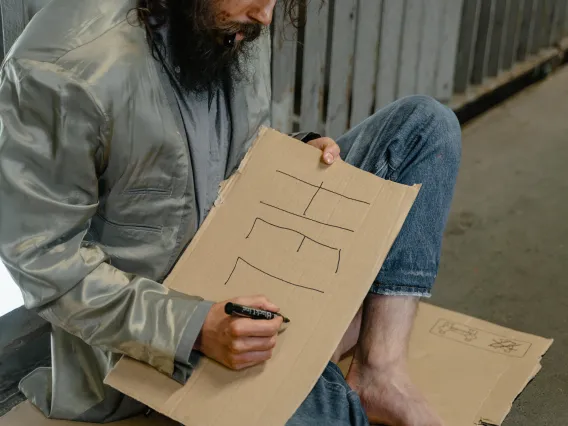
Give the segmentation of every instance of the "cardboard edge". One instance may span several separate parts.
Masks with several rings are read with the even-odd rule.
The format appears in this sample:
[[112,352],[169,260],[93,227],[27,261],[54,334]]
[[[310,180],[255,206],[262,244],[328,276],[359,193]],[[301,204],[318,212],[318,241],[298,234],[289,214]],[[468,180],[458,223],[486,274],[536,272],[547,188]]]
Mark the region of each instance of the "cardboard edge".
[[[553,339],[543,339],[540,356],[532,362],[508,370],[500,378],[489,394],[488,397],[478,412],[479,424],[496,426],[500,426],[510,411],[515,400],[536,376],[543,366],[540,362],[553,343]],[[510,382],[512,378],[517,378],[517,382],[512,389]],[[500,408],[495,410],[495,401],[499,401]],[[489,408],[491,404],[494,408]]]
[[255,139],[252,143],[247,152],[241,161],[237,170],[237,172],[241,173],[248,163],[252,155],[253,149],[266,134],[271,132],[275,132],[275,131],[265,126],[260,126]]
[[[152,381],[159,380],[158,387],[163,393],[155,399],[144,401],[145,405],[160,413],[160,405],[169,399],[172,395],[181,390],[183,386],[166,375],[163,374],[151,366],[127,356],[123,356],[109,371],[103,380],[103,383],[140,402],[140,395],[149,390],[138,388],[133,392],[131,382],[122,382],[125,374],[134,373],[134,375],[142,376],[143,374]],[[144,388],[147,387],[147,382],[143,382],[140,387]],[[169,415],[167,412],[162,414]]]
[[236,182],[243,172],[250,160],[253,154],[253,149],[266,134],[269,133],[270,129],[264,126],[261,126],[258,132],[256,137],[248,149],[236,170],[229,178],[223,181],[219,184],[219,188],[218,195],[214,203],[214,208],[222,204]]

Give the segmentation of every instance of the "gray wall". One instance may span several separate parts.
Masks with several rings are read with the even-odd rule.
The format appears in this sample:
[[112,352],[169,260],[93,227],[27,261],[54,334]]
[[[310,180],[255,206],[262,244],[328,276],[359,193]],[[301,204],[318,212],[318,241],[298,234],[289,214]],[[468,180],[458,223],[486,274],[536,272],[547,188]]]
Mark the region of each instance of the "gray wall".
[[467,94],[470,90],[512,70],[518,62],[533,59],[568,35],[568,0],[329,0],[321,7],[319,0],[312,0],[304,13],[308,26],[299,30],[286,23],[280,9],[276,9],[273,44],[273,126],[281,131],[302,130],[317,130],[335,138],[383,106],[402,96],[413,94],[427,94],[447,104],[459,94]]
[[[517,63],[533,59],[568,35],[568,0],[325,0],[310,0],[306,8],[297,11],[307,24],[299,30],[288,22],[278,1],[273,24],[272,105],[273,127],[284,132],[301,129],[319,131],[335,138],[380,108],[400,97],[416,93],[430,95],[447,104],[457,94],[467,94],[469,90],[513,69]],[[47,0],[0,0],[2,51],[7,52],[31,17]]]

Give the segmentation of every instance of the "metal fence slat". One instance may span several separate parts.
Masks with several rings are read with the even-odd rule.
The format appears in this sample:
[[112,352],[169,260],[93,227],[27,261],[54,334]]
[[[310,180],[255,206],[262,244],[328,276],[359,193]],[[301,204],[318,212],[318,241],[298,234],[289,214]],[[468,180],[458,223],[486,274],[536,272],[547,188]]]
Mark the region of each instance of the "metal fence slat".
[[538,52],[541,48],[544,29],[545,18],[546,14],[546,0],[537,0],[539,4],[537,8],[536,18],[535,31],[533,42],[533,47],[531,51],[534,54]]
[[297,29],[289,21],[288,17],[285,15],[282,2],[277,2],[274,14],[274,26],[272,56],[272,126],[279,131],[286,133],[292,132],[293,128],[293,117],[297,46]]
[[492,39],[490,45],[490,50],[487,69],[487,75],[491,77],[497,76],[501,68],[502,52],[504,50],[505,36],[507,34],[508,16],[508,11],[511,0],[497,0],[495,4],[493,24]]
[[477,37],[477,42],[475,47],[474,62],[471,79],[471,84],[481,84],[486,74],[490,48],[490,42],[493,28],[494,6],[496,0],[482,0]]
[[565,16],[563,20],[564,27],[563,30],[563,35],[564,37],[568,37],[568,6],[567,4],[566,9]]
[[384,0],[380,32],[379,51],[379,57],[376,84],[376,98],[375,108],[378,109],[388,104],[396,99],[396,91],[400,58],[402,29],[404,18],[404,12],[405,0]]
[[543,24],[540,43],[540,48],[545,48],[549,46],[553,31],[555,4],[556,0],[543,0],[545,7],[545,12],[543,18]]
[[556,42],[562,40],[566,34],[563,33],[568,32],[568,0],[562,0],[559,7],[558,16],[557,38]]
[[509,11],[508,10],[509,16],[505,39],[501,65],[503,70],[509,70],[514,64],[519,42],[519,36],[522,22],[523,12],[524,0],[511,0]]
[[414,94],[416,92],[417,78],[417,73],[421,40],[421,31],[424,17],[423,13],[424,9],[424,0],[407,0],[405,6],[405,10],[402,37],[399,72],[396,97],[398,98]]
[[336,0],[334,4],[333,26],[331,34],[332,38],[330,67],[329,90],[326,123],[326,135],[337,139],[347,130],[349,122],[349,109],[351,90],[355,36],[355,27],[357,7],[357,0]]
[[554,8],[552,28],[551,29],[551,36],[549,40],[549,45],[552,45],[560,41],[563,37],[564,20],[566,17],[566,9],[568,1],[566,0],[556,0]]
[[440,45],[436,77],[435,92],[434,96],[439,100],[443,102],[448,102],[453,92],[453,85],[457,50],[460,27],[460,18],[464,0],[445,0],[444,15],[442,25],[442,39]]
[[537,0],[524,0],[523,10],[523,14],[519,38],[519,43],[516,55],[516,59],[519,61],[523,61],[530,52],[530,49],[533,43],[535,29],[537,6]]
[[464,93],[468,86],[471,76],[474,59],[475,46],[477,38],[481,0],[465,0],[462,10],[461,24],[456,62],[454,81],[454,91],[457,93]]
[[440,43],[442,39],[442,29],[445,7],[445,1],[433,0],[424,0],[424,15],[422,29],[417,76],[417,80],[416,93],[426,95],[435,96],[436,73],[436,69],[440,55]]
[[306,20],[309,24],[305,25],[305,32],[303,58],[301,101],[300,126],[300,131],[315,131],[322,132],[323,114],[323,101],[325,74],[325,66],[328,30],[328,3],[312,1],[307,3]]
[[375,83],[376,73],[378,61],[378,52],[381,18],[382,0],[359,0],[357,23],[357,28],[352,95],[352,102],[350,122],[350,126],[352,127],[361,122],[371,114],[374,101],[374,96],[376,92]]
[[534,21],[534,25],[532,37],[530,42],[527,53],[531,55],[535,54],[539,51],[540,47],[540,41],[542,29],[542,24],[543,20],[542,17],[544,13],[544,0],[535,0]]

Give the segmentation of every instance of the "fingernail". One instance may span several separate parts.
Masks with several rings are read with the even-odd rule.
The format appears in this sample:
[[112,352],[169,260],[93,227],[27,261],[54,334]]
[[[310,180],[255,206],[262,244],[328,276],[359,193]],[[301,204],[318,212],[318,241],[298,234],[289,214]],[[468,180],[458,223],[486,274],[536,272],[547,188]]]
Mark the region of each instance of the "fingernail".
[[325,157],[324,156],[326,162],[330,164],[331,163],[333,162],[333,156],[330,154],[326,154]]

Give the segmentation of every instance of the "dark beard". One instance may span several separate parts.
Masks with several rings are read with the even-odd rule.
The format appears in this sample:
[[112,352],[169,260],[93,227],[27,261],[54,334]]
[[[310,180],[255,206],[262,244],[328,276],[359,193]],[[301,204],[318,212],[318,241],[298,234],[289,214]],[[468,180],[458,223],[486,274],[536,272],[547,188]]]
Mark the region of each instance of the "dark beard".
[[[263,27],[259,24],[230,24],[223,28],[218,28],[215,23],[215,15],[210,9],[210,5],[214,3],[209,0],[168,0],[167,39],[165,43],[167,53],[176,71],[176,76],[183,90],[188,92],[201,93],[219,87],[232,87],[234,83],[240,82],[248,77],[243,64],[251,57],[253,46],[252,41],[256,39],[261,35]],[[235,36],[238,31],[245,35],[245,39],[239,42],[235,42]]]

